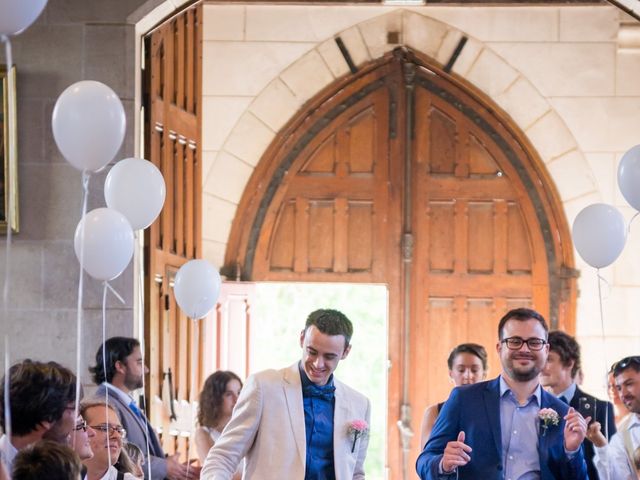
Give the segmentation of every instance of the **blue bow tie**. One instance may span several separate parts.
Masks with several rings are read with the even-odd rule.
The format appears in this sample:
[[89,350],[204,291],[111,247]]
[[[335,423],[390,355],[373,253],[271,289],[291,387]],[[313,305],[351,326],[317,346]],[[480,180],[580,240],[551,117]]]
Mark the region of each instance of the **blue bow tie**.
[[321,386],[314,384],[303,386],[303,397],[311,397],[320,398],[329,401],[333,400],[335,390],[335,386],[331,385],[325,385]]

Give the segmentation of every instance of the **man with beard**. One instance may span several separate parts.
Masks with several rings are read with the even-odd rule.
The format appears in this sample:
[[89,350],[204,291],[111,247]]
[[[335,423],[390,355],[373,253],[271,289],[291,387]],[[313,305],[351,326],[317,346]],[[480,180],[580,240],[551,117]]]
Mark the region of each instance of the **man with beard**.
[[631,356],[623,359],[613,365],[612,370],[617,391],[625,406],[629,409],[630,413],[620,424],[617,433],[611,437],[609,446],[601,431],[600,424],[596,422],[589,426],[588,437],[593,443],[595,447],[595,453],[594,462],[601,479],[622,480],[636,480],[640,471],[640,459],[638,454],[640,447],[640,356]]
[[[94,382],[99,386],[96,392],[96,396],[103,400],[107,399],[107,403],[116,409],[127,433],[127,440],[136,445],[146,454],[148,441],[150,455],[151,473],[151,480],[194,480],[199,478],[199,468],[179,463],[179,453],[166,457],[156,434],[145,415],[139,408],[131,395],[133,391],[143,386],[143,375],[149,371],[144,364],[139,341],[133,338],[119,337],[112,337],[105,342],[104,357],[101,345],[96,354],[96,365],[89,369],[93,376]],[[147,479],[149,470],[147,467],[144,472]]]
[[[65,444],[75,424],[74,413],[76,389],[76,376],[68,369],[55,362],[43,363],[27,359],[9,368],[9,402],[11,417],[11,433],[10,437],[5,434],[0,437],[0,457],[11,474],[13,460],[19,451],[36,442],[43,439]],[[4,376],[0,385],[0,424],[3,431],[7,431],[5,423],[5,380]]]
[[581,445],[585,437],[588,422],[578,412],[542,389],[537,378],[546,362],[549,349],[547,342],[548,328],[544,318],[536,311],[524,307],[509,311],[500,321],[498,328],[499,341],[496,346],[502,365],[501,375],[493,380],[455,388],[440,413],[427,443],[417,462],[417,472],[422,480],[450,479],[497,480],[502,479],[525,480],[587,480],[587,470]]

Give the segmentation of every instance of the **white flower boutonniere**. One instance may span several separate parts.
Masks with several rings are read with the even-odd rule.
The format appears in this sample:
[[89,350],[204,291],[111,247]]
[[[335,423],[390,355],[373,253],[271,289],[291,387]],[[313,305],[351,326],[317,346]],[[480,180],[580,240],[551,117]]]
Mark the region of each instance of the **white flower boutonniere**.
[[541,426],[543,430],[542,435],[543,436],[545,435],[549,426],[557,426],[560,419],[558,413],[554,409],[548,408],[544,408],[539,410],[538,416],[541,421]]
[[352,453],[354,452],[357,439],[361,436],[367,435],[369,427],[368,424],[365,420],[353,420],[349,423],[348,430],[348,434],[352,436],[353,440],[351,452]]

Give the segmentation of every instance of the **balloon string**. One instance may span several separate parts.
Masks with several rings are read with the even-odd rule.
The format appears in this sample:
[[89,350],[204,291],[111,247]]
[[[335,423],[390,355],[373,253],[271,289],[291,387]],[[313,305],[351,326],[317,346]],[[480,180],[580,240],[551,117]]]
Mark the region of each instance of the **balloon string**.
[[[102,349],[103,371],[105,375],[105,383],[107,383],[106,368],[106,302],[107,292],[109,287],[108,282],[104,281],[103,284],[102,313]],[[109,438],[111,433],[110,430],[106,432],[107,438],[108,465],[112,465],[111,459],[110,442]],[[105,402],[108,406],[109,392],[109,386],[105,384]],[[105,424],[109,424],[108,417],[108,408],[105,408]]]
[[[9,441],[5,442],[3,449],[3,458],[10,458],[9,446],[11,442],[12,433],[11,416],[10,393],[10,366],[9,368],[10,360],[9,337],[6,333],[4,336],[4,346],[5,350],[4,359],[4,389],[5,393],[4,398],[4,414],[5,426],[4,433]],[[0,468],[2,468],[1,464]]]
[[123,297],[106,281],[104,283],[104,287],[110,291],[122,304],[125,304],[126,303]]
[[[149,421],[148,417],[150,412],[148,401],[146,394],[146,371],[142,376],[143,405],[146,411],[144,417],[144,423],[146,435],[145,434],[146,444],[146,464],[148,476],[147,478],[151,480],[150,444]],[[144,303],[144,280],[143,275],[137,274],[138,286],[138,299],[139,311]],[[140,347],[143,365],[145,368],[146,366],[145,356],[146,348],[145,342],[144,321],[143,323],[143,328],[140,329]]]
[[195,401],[194,397],[195,395],[195,387],[196,379],[195,370],[196,372],[195,364],[196,366],[199,350],[199,325],[196,319],[191,321],[194,329],[194,340],[191,351],[191,375],[189,397],[189,402],[191,410],[190,432],[187,450],[187,477],[189,477],[191,462],[191,453],[192,443],[194,440],[193,436],[194,430],[193,408]]
[[[610,287],[609,283],[601,276],[600,272],[600,268],[597,268],[598,291],[601,334],[602,353],[606,351],[605,332],[604,320],[603,305],[603,297],[602,292],[601,283],[604,282]],[[605,434],[607,441],[609,438],[608,431],[608,416],[609,402],[605,402],[605,417],[604,426]],[[608,376],[608,372],[606,356],[603,355],[605,366],[605,378],[609,377]]]
[[82,176],[82,196],[80,240],[80,264],[78,286],[77,304],[76,327],[76,390],[74,410],[74,419],[77,419],[79,414],[79,407],[81,392],[81,384],[80,380],[81,376],[82,340],[83,301],[84,291],[84,259],[85,237],[85,230],[86,226],[84,220],[87,210],[90,175],[87,171],[83,171]]
[[[9,178],[4,180],[5,197],[7,200],[7,206],[5,218],[6,228],[5,269],[3,291],[3,317],[5,325],[9,325],[8,316],[9,289],[11,276],[10,271],[11,248],[12,242],[13,210],[13,200],[12,183]],[[7,66],[7,77],[8,87],[7,98],[9,99],[8,106],[8,119],[14,119],[16,115],[14,110],[15,102],[11,96],[15,89],[13,82],[14,80],[11,72],[13,65],[11,41],[7,35],[1,35],[0,37],[5,46],[5,51]],[[10,150],[9,155],[13,155]]]
[[607,287],[607,295],[602,298],[607,299],[611,296],[612,289],[612,285],[600,274],[600,268],[597,268],[597,277],[599,282],[598,284],[600,289],[600,282],[604,282],[604,283]]
[[627,236],[630,234],[631,226],[634,220],[640,215],[640,211],[636,212],[632,218],[631,218],[627,227],[627,232],[626,230]]
[[[2,315],[3,325],[10,326],[8,313],[9,309],[9,289],[11,281],[11,247],[12,243],[13,209],[12,183],[5,180],[4,185],[7,202],[7,206],[5,218],[6,224],[5,261],[4,281],[2,293]],[[9,447],[12,435],[12,425],[10,395],[10,361],[9,338],[8,332],[5,332],[4,339],[5,354],[4,357],[4,389],[5,393],[4,398],[4,418],[5,426],[4,433],[9,441],[4,444],[3,455],[5,459],[10,457]],[[5,44],[5,59],[7,66],[7,79],[8,87],[7,98],[9,98],[8,113],[10,119],[15,118],[14,100],[11,96],[15,89],[13,82],[12,70],[13,64],[11,43],[8,35],[1,35],[0,40]]]

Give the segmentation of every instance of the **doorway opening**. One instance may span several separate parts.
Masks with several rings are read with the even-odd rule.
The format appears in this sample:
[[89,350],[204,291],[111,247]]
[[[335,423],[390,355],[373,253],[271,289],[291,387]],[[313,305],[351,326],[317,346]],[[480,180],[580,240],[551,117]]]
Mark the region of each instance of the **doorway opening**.
[[348,357],[340,363],[336,371],[336,377],[367,396],[371,402],[371,417],[369,445],[365,467],[367,479],[383,480],[385,476],[387,408],[387,333],[388,291],[386,286],[369,284],[305,283],[281,283],[270,282],[255,284],[255,298],[252,308],[252,326],[249,338],[249,373],[271,368],[280,369],[291,364],[302,356],[298,339],[307,315],[318,308],[333,308],[342,312],[352,321],[354,328],[351,351]]

